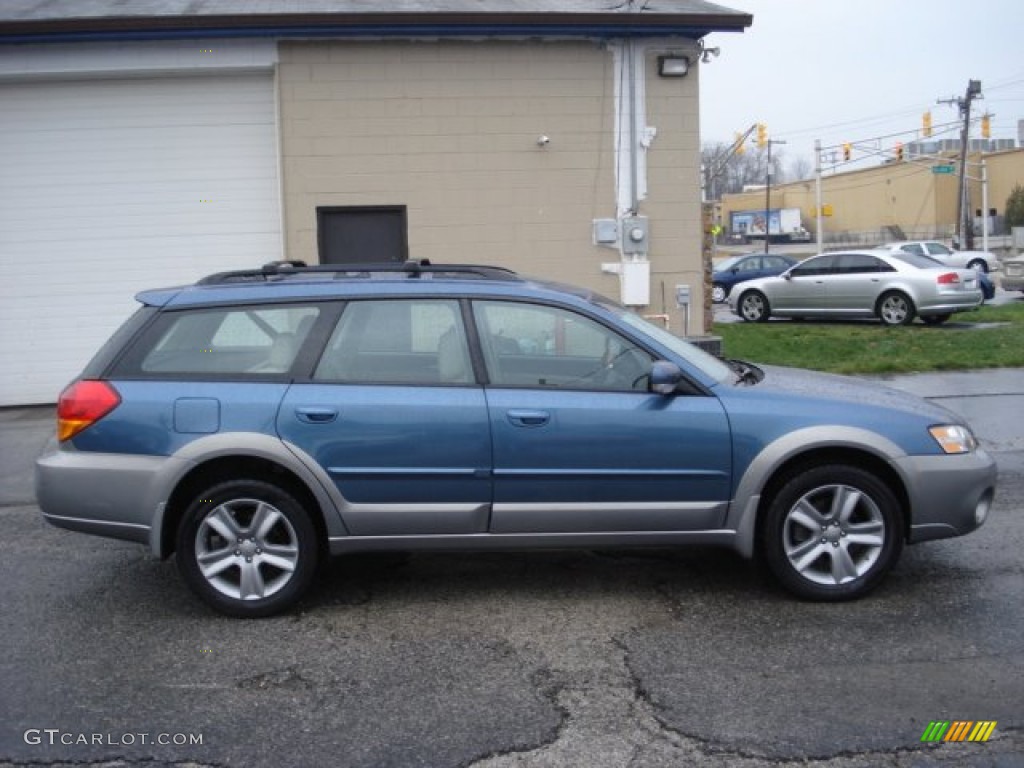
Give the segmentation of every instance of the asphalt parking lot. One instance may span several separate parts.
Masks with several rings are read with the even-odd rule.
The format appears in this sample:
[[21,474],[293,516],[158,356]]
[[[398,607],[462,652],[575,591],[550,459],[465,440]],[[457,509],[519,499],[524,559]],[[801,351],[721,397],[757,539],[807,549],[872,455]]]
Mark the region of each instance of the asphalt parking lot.
[[[0,512],[6,528],[0,546],[4,630],[0,635],[0,766],[90,764],[96,766],[484,766],[488,768],[564,766],[810,766],[821,768],[1024,765],[1024,566],[1018,553],[1024,548],[1024,369],[889,378],[887,384],[918,392],[965,414],[1000,464],[1000,485],[990,522],[971,536],[909,548],[883,588],[863,601],[835,606],[797,602],[775,588],[744,560],[716,550],[360,556],[336,561],[298,613],[262,621],[234,621],[211,613],[188,594],[172,563],[155,561],[136,545],[87,537],[46,526],[33,503],[29,467],[53,428],[50,409],[0,410]],[[997,721],[988,742],[923,744],[920,737],[932,720]]]

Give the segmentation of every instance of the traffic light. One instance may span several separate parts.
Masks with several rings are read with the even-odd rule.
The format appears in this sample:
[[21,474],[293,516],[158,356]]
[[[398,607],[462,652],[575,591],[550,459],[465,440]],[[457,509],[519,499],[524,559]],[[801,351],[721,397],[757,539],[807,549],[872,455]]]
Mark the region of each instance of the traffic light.
[[922,133],[925,138],[932,137],[932,117],[930,111],[925,111],[922,116]]
[[756,140],[758,148],[764,148],[768,144],[767,129],[766,125],[762,123],[757,123]]
[[844,161],[850,161],[852,152],[852,147],[850,143],[845,143],[842,145],[843,153],[843,157]]
[[904,157],[904,150],[902,142],[897,142],[895,146],[895,156],[897,161],[903,161]]
[[986,114],[982,116],[981,123],[981,134],[983,138],[988,139],[991,137],[991,129],[990,116]]
[[735,136],[734,144],[736,145],[735,154],[740,155],[744,154],[745,150],[745,139],[744,134],[737,132],[736,131]]

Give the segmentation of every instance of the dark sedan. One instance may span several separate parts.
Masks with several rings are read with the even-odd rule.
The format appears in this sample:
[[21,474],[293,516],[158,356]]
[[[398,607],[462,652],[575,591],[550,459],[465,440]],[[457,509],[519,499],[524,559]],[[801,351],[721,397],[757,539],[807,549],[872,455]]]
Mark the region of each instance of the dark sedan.
[[712,300],[716,303],[725,302],[734,286],[739,283],[758,278],[779,275],[797,263],[796,259],[786,256],[775,254],[752,253],[732,256],[715,266],[712,277]]

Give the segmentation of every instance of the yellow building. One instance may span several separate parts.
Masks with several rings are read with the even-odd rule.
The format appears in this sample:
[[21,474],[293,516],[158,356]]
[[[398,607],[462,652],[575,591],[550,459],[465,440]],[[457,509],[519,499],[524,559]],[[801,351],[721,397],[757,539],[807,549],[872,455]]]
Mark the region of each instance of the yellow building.
[[[825,246],[858,245],[869,246],[896,239],[950,239],[956,233],[958,177],[955,173],[933,173],[934,161],[916,160],[888,163],[877,167],[822,176],[823,240]],[[1007,199],[1016,184],[1024,184],[1024,148],[1006,151],[968,154],[968,192],[972,214],[982,209],[981,159],[985,161],[988,180],[988,207],[1002,214]],[[800,208],[804,227],[816,235],[816,184],[814,178],[775,186],[771,189],[771,208]],[[764,189],[740,194],[724,195],[721,202],[721,221],[727,230],[731,212],[763,208],[765,204]],[[955,157],[948,164],[955,164]]]

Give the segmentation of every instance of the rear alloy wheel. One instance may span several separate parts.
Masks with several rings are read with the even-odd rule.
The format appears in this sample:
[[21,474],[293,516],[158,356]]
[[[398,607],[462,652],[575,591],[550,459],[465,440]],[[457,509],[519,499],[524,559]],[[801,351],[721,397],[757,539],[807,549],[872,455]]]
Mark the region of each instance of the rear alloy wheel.
[[292,606],[308,588],[316,569],[319,554],[315,529],[307,513],[291,494],[279,486],[256,480],[238,480],[221,483],[198,494],[186,511],[178,531],[177,552],[179,567],[186,582],[199,597],[220,612],[237,617],[262,617],[278,613]]
[[748,322],[766,322],[770,316],[770,307],[767,298],[761,293],[757,291],[747,291],[741,296],[739,304],[741,317]]
[[972,269],[976,271],[985,273],[989,272],[987,263],[981,259],[974,259],[967,264],[967,269]]
[[914,320],[915,310],[913,303],[909,297],[902,293],[893,291],[883,295],[879,301],[877,314],[882,323],[887,326],[908,325]]
[[935,315],[921,316],[921,321],[927,325],[940,325],[950,319],[951,314],[941,314]]
[[855,466],[829,465],[808,469],[791,478],[779,491],[771,502],[761,529],[761,548],[768,567],[785,588],[802,598],[825,601],[837,601],[859,598],[874,589],[898,559],[903,546],[902,521],[899,504],[888,487],[872,474]]
[[712,289],[712,301],[715,303],[722,303],[726,301],[728,294],[728,292],[724,286],[718,283],[714,283]]

